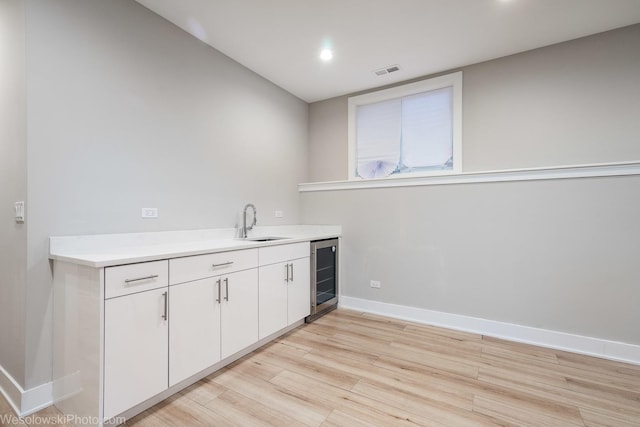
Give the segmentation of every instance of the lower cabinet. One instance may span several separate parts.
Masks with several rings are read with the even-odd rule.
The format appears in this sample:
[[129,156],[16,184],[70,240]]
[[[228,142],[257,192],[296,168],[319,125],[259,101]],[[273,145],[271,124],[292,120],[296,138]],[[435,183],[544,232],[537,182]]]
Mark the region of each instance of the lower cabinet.
[[173,386],[179,382],[205,369],[221,360],[220,343],[220,314],[219,289],[218,278],[208,278],[176,285],[170,287],[170,298],[169,361],[169,386]]
[[[54,317],[54,330],[66,347],[54,354],[54,396],[57,406],[65,412],[103,418],[98,424],[120,415],[153,397],[307,316],[310,308],[309,241],[275,246],[239,250],[106,267],[102,270],[60,262],[54,262],[55,312],[64,314]],[[81,319],[76,326],[74,318]]]
[[258,270],[254,268],[225,275],[170,286],[169,314],[169,387],[174,385],[251,345],[258,341]]
[[[260,248],[259,285],[259,338],[262,339],[302,319],[310,314],[310,273],[309,246],[308,242],[274,247]],[[285,259],[285,262],[273,262]]]
[[300,258],[291,262],[291,278],[287,284],[287,313],[288,325],[289,325],[310,315],[310,306],[311,302],[310,291],[310,257]]
[[105,300],[104,351],[104,418],[110,418],[152,397],[168,388],[167,370],[168,366],[168,321],[167,317],[168,297],[168,287],[156,289],[113,298]]
[[242,271],[221,277],[221,292],[222,296],[221,307],[221,355],[223,359],[257,342],[258,338],[258,268]]
[[282,263],[278,263],[265,266],[259,268],[259,338],[262,339],[287,326],[287,284],[285,280],[288,264]]

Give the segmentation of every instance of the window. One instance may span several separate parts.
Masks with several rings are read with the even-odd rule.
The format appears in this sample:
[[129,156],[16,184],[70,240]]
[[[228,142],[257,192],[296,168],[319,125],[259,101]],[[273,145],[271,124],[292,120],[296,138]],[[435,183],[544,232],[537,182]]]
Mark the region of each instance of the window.
[[460,173],[462,169],[461,160],[461,104],[462,72],[451,74],[349,98],[349,179],[365,179],[404,176],[421,176]]

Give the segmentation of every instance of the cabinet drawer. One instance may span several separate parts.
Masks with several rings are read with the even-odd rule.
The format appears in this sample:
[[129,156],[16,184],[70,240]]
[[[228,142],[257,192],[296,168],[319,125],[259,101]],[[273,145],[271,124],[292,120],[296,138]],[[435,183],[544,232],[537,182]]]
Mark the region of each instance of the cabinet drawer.
[[169,282],[171,285],[239,271],[258,267],[258,249],[250,249],[248,250],[241,250],[193,256],[173,259],[170,260],[170,278]]
[[297,243],[280,245],[259,248],[259,265],[262,266],[276,263],[310,256],[310,242],[301,242]]
[[168,285],[168,260],[132,264],[105,268],[105,298],[111,298],[138,292],[154,289]]

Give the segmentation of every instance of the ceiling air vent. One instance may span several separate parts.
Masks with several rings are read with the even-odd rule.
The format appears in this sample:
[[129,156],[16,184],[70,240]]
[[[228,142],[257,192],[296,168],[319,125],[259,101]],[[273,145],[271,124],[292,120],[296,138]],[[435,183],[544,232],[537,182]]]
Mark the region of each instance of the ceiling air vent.
[[396,72],[400,70],[400,66],[398,65],[392,65],[374,71],[374,72],[377,76],[381,76]]

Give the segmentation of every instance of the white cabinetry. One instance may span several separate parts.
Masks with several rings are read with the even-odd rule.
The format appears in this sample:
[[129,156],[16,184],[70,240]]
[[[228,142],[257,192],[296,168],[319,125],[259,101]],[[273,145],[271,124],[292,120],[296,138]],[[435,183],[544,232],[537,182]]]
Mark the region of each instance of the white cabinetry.
[[258,341],[258,249],[245,250],[187,257],[170,260],[170,298],[169,385],[172,386],[209,367]]
[[54,334],[53,395],[56,406],[64,413],[96,420],[99,426],[115,422],[106,420],[122,415],[132,416],[161,399],[245,354],[276,334],[288,331],[310,313],[309,241],[243,249],[112,266],[96,267],[54,260]]
[[167,376],[168,362],[167,348],[168,344],[168,310],[167,261],[138,264],[130,266],[107,268],[105,272],[105,295],[119,295],[105,300],[104,307],[104,413],[106,418],[112,417],[150,398],[168,388]]
[[291,261],[291,279],[287,282],[288,300],[287,306],[288,322],[289,325],[299,320],[304,318],[310,314],[310,259],[308,255],[307,257],[294,260]]
[[261,248],[259,254],[260,261],[259,274],[259,339],[264,338],[306,317],[310,312],[309,251],[310,247],[308,242]]
[[257,267],[249,270],[233,273],[221,278],[222,293],[221,312],[221,350],[223,359],[251,345],[258,341],[258,274]]
[[170,328],[169,351],[170,356],[169,377],[169,385],[172,386],[183,380],[220,361],[220,318],[219,287],[215,277],[170,286]]

